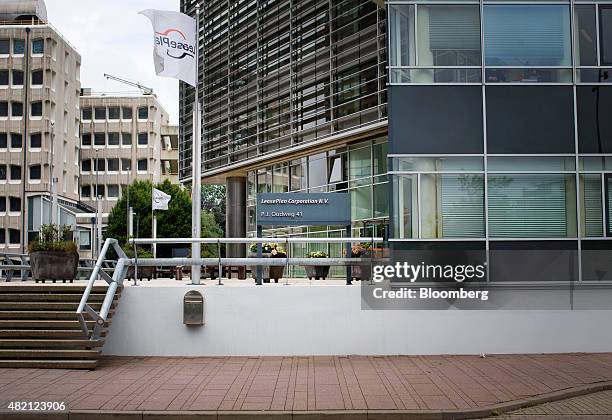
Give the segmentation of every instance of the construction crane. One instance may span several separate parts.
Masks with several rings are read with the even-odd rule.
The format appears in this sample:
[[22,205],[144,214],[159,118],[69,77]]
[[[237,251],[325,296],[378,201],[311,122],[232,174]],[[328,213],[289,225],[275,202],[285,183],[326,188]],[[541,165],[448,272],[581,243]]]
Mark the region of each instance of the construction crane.
[[108,74],[105,73],[104,76],[107,79],[115,81],[131,86],[135,87],[141,90],[143,94],[148,95],[153,95],[153,89],[140,84],[139,82],[136,82],[124,79]]

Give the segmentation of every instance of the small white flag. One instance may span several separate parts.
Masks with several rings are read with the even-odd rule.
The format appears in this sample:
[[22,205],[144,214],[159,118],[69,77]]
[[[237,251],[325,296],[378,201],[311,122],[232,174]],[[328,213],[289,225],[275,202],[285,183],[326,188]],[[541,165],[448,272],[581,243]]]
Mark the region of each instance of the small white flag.
[[148,9],[139,13],[149,18],[153,26],[155,45],[153,55],[156,74],[160,76],[175,78],[183,81],[195,87],[197,83],[197,68],[196,57],[197,39],[196,35],[197,27],[196,20],[187,15],[179,12]]
[[171,199],[171,195],[167,194],[162,191],[153,188],[152,195],[152,210],[168,210],[168,204]]

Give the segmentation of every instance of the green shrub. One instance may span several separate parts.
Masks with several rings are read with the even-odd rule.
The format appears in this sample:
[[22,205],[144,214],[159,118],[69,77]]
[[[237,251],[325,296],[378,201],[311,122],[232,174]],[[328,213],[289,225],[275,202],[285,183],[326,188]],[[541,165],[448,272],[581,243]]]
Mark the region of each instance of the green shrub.
[[[153,256],[152,252],[147,249],[139,247],[137,249],[137,258],[153,258]],[[135,255],[133,247],[129,247],[129,245],[124,245],[123,249],[125,253],[128,258],[135,258]]]
[[71,227],[67,225],[61,226],[50,224],[42,225],[39,233],[33,241],[29,242],[28,249],[30,253],[45,251],[55,251],[77,253],[77,249],[76,245],[69,237],[71,231]]
[[[287,255],[286,251],[279,244],[275,243],[262,243],[262,253],[271,254],[272,257],[285,258]],[[258,245],[259,244],[255,243],[250,245],[250,252],[256,253]]]

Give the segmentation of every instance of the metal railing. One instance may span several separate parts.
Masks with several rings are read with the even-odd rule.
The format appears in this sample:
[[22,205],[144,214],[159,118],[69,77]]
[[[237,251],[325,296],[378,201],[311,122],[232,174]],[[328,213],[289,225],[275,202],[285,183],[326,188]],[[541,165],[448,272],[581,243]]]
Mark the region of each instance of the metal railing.
[[[0,279],[4,279],[5,282],[10,282],[17,276],[23,283],[31,278],[31,267],[28,254],[4,253],[0,253]],[[93,270],[96,260],[88,259],[80,259],[75,280],[89,279],[90,275]],[[102,264],[102,270],[112,273],[115,270],[116,260],[104,260]]]
[[[128,241],[134,246],[135,258],[128,258],[116,239],[106,239],[92,272],[76,313],[83,332],[92,340],[99,338],[114,299],[117,288],[122,287],[129,267],[134,267],[134,281],[137,282],[137,272],[138,266],[160,266],[217,265],[219,269],[219,284],[222,285],[223,265],[254,266],[260,267],[269,266],[279,266],[282,260],[286,267],[291,265],[330,266],[349,266],[371,261],[371,259],[353,258],[290,258],[288,246],[285,258],[260,258],[256,257],[238,258],[221,257],[220,251],[218,257],[210,258],[137,258],[136,245],[141,244],[191,244],[195,242],[203,244],[217,244],[219,252],[222,244],[249,244],[254,243],[261,244],[271,242],[288,245],[298,243],[335,243],[348,244],[369,241],[373,244],[378,243],[383,243],[383,239],[378,237],[362,238],[286,238],[161,238],[132,239]],[[107,282],[109,286],[99,313],[88,304],[88,300],[98,276]],[[104,272],[102,268],[106,254],[112,246],[119,257],[112,276]],[[90,335],[84,316],[86,312],[96,323]]]

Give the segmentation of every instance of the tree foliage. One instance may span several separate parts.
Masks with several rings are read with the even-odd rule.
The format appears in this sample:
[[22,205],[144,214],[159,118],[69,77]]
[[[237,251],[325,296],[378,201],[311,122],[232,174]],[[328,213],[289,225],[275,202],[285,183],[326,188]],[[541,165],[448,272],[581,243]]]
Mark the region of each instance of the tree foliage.
[[[191,237],[191,225],[192,217],[191,198],[189,192],[165,179],[164,182],[154,187],[172,196],[168,206],[168,210],[162,211],[156,210],[157,222],[157,238],[186,238]],[[141,237],[152,237],[152,190],[153,186],[150,181],[135,181],[129,188],[129,204],[134,210],[134,236]],[[127,242],[127,220],[128,191],[124,190],[122,196],[110,212],[105,236],[116,239],[122,244]],[[222,237],[223,231],[217,223],[213,214],[207,211],[202,211],[202,237]],[[202,247],[210,251],[209,247]]]
[[222,230],[222,236],[226,236],[226,187],[223,185],[204,185],[202,188],[202,207],[208,212],[212,213],[217,224]]

